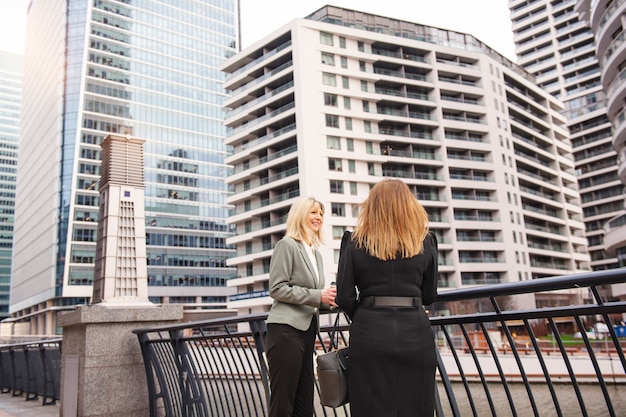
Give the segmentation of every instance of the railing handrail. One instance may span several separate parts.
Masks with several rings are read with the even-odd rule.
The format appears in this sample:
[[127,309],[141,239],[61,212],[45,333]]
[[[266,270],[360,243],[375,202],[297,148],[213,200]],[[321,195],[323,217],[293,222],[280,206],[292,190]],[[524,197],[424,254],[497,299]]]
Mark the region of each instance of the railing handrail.
[[[613,284],[623,282],[626,274],[626,268],[615,269],[576,274],[571,276],[563,276],[540,278],[532,280],[473,287],[440,291],[435,302],[447,302],[494,297],[499,296],[561,290],[565,289],[580,288],[581,281],[593,278],[595,286]],[[234,324],[241,322],[263,320],[267,318],[268,312],[251,314],[197,321],[193,322],[194,327],[209,327],[217,325]],[[190,323],[183,323],[153,328],[141,328],[133,330],[134,334],[139,334],[152,331],[169,331],[189,328]]]
[[437,302],[447,302],[507,295],[522,294],[570,289],[583,287],[588,285],[581,285],[587,280],[593,280],[593,286],[608,285],[623,282],[626,274],[626,268],[618,268],[607,270],[552,277],[538,278],[532,280],[506,283],[494,285],[467,288],[463,288],[440,292],[437,297]]

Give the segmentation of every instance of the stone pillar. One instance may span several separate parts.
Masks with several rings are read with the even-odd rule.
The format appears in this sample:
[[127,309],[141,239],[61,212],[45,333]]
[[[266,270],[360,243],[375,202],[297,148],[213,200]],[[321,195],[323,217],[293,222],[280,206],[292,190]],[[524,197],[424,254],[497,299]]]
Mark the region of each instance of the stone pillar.
[[114,417],[149,417],[149,410],[146,374],[138,338],[132,331],[139,328],[156,327],[173,324],[181,320],[183,316],[182,306],[176,305],[128,306],[112,307],[97,305],[81,306],[71,312],[61,313],[58,318],[59,325],[63,327],[60,417],[69,417],[105,416]]

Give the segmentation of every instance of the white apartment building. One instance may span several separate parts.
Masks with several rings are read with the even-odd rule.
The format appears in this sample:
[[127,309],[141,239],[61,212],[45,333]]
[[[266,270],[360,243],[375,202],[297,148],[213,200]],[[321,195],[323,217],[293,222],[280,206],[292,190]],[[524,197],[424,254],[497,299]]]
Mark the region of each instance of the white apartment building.
[[[626,31],[623,23],[626,16],[626,1],[593,1],[582,0],[577,2],[577,9],[585,21],[589,22],[591,28],[596,37],[596,51],[602,72],[602,84],[607,96],[607,103],[606,108],[608,117],[612,124],[614,133],[612,143],[618,155],[617,170],[622,183],[626,185],[626,112],[625,108],[626,98]],[[607,252],[617,257],[620,267],[626,266],[626,213],[623,212],[610,220],[605,226],[605,244]],[[626,298],[626,286],[620,286],[621,293],[614,294],[622,299]]]
[[612,126],[607,116],[606,97],[601,80],[601,73],[596,53],[595,39],[588,23],[580,18],[575,6],[577,0],[510,0],[509,6],[518,64],[536,76],[538,85],[562,101],[572,146],[592,269],[599,270],[617,268],[620,264],[614,253],[605,251],[604,228],[607,222],[624,211],[623,187],[617,172],[617,155],[613,147]]
[[[561,102],[537,86],[534,77],[470,35],[326,5],[306,18],[294,20],[227,60],[221,68],[229,74],[224,85],[233,95],[224,103],[229,110],[225,122],[229,130],[226,142],[235,151],[226,161],[235,167],[227,181],[235,190],[228,200],[235,208],[228,221],[236,226],[237,234],[226,241],[238,248],[228,264],[237,267],[237,277],[227,284],[238,289],[228,305],[242,314],[268,311],[271,301],[267,291],[269,266],[273,245],[285,234],[284,220],[294,197],[313,196],[326,204],[323,253],[327,283],[335,279],[340,241],[343,231],[355,225],[359,206],[373,184],[386,177],[402,178],[430,213],[431,229],[439,238],[439,291],[461,287],[535,279],[584,271],[590,269],[576,179]],[[579,294],[563,293],[536,300],[539,305],[570,304]]]

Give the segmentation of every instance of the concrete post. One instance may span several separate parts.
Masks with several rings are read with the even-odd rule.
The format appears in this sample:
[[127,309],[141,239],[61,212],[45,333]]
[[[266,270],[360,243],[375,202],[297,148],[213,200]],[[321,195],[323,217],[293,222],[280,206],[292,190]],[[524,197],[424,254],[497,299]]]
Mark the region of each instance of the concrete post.
[[182,306],[170,304],[166,305],[114,307],[98,305],[80,306],[74,311],[60,314],[58,319],[59,325],[63,327],[60,417],[149,417],[149,408],[146,375],[138,338],[132,331],[139,328],[156,327],[175,323],[181,320],[183,316]]

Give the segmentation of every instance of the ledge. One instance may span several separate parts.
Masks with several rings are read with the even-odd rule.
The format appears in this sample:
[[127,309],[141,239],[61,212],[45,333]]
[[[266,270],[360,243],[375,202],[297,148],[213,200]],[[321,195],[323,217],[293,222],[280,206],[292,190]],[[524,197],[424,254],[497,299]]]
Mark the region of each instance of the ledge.
[[74,311],[68,312],[60,313],[57,320],[59,326],[64,327],[78,325],[101,323],[145,322],[180,321],[183,317],[183,306],[174,304],[160,304],[124,305],[116,306],[95,304],[97,305],[79,306]]

